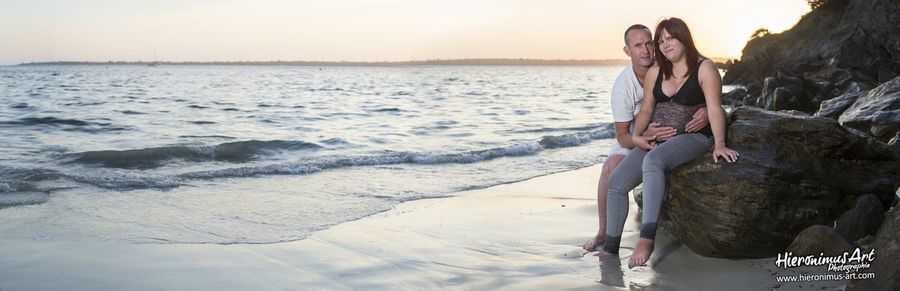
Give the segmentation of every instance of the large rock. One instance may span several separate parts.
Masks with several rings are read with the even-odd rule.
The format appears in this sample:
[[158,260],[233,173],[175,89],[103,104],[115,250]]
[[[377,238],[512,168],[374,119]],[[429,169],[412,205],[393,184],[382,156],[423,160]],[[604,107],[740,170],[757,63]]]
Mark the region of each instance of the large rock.
[[765,78],[761,93],[757,96],[752,95],[746,96],[743,100],[743,104],[754,106],[770,110],[798,110],[806,112],[813,112],[819,104],[811,102],[807,91],[804,87],[804,80],[798,77],[781,74],[776,74],[776,76]]
[[741,153],[737,163],[712,162],[711,151],[670,172],[671,185],[664,206],[665,215],[661,223],[691,249],[704,256],[732,258],[758,258],[771,257],[784,250],[800,231],[814,224],[832,225],[839,215],[852,207],[859,193],[873,193],[885,206],[892,201],[895,189],[900,185],[900,163],[886,145],[858,132],[844,128],[832,119],[767,111],[752,107],[738,107],[731,115],[727,142],[729,147]]
[[742,105],[744,98],[747,97],[747,92],[746,88],[739,87],[727,93],[723,93],[722,98],[722,104],[724,105],[737,106]]
[[788,76],[802,80],[803,92],[788,90],[792,95],[785,96],[798,99],[791,102],[782,102],[782,106],[773,109],[791,109],[811,112],[807,106],[813,105],[816,109],[821,102],[843,94],[855,85],[868,89],[897,76],[900,71],[900,36],[896,31],[900,24],[900,0],[829,0],[803,17],[794,27],[781,33],[773,34],[760,33],[751,38],[743,49],[741,60],[730,66],[723,79],[725,83],[746,85],[751,96],[765,96],[763,84],[768,76]]
[[841,114],[838,120],[843,126],[854,128],[876,137],[880,140],[886,142],[893,137],[900,131],[900,77],[898,77],[860,95],[853,105]]
[[895,207],[887,213],[885,221],[878,231],[870,247],[875,250],[875,260],[871,263],[871,268],[867,270],[876,274],[875,279],[857,280],[849,280],[846,290],[850,291],[861,290],[900,290],[900,263],[897,262],[897,258],[900,258],[900,229],[900,207]]
[[822,225],[814,225],[805,229],[799,233],[792,243],[788,246],[787,251],[792,252],[794,256],[818,255],[823,252],[826,255],[838,255],[848,251],[853,252],[853,246],[843,237],[835,232],[833,228]]
[[855,241],[868,235],[873,234],[877,231],[883,220],[885,208],[879,199],[873,195],[867,194],[858,198],[854,207],[843,214],[836,222],[834,231],[850,241]]
[[840,115],[856,102],[861,94],[859,91],[855,92],[844,94],[835,98],[827,100],[821,103],[819,110],[815,113],[815,117],[816,116],[826,117],[834,119],[838,119]]

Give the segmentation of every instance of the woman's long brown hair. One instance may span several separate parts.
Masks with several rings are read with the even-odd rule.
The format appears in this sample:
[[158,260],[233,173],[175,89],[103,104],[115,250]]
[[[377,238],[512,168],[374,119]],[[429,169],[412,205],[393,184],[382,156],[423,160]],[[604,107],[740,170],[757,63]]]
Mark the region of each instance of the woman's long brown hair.
[[654,45],[657,61],[664,74],[664,78],[669,80],[673,75],[673,66],[672,62],[665,58],[660,49],[659,41],[662,36],[662,31],[665,30],[674,38],[680,41],[684,46],[688,69],[685,76],[692,74],[698,70],[700,65],[699,59],[706,58],[700,54],[695,45],[688,27],[684,21],[676,17],[672,17],[661,21],[656,27],[654,35]]

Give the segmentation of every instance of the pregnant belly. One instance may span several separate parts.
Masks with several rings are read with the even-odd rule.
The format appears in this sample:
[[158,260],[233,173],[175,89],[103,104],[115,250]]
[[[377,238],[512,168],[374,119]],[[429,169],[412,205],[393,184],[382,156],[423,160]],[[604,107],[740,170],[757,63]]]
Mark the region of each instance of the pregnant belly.
[[681,134],[685,132],[686,124],[692,119],[693,115],[702,105],[688,106],[682,105],[672,101],[665,102],[661,102],[656,104],[651,120],[651,122],[656,122],[663,126],[676,128],[677,134]]

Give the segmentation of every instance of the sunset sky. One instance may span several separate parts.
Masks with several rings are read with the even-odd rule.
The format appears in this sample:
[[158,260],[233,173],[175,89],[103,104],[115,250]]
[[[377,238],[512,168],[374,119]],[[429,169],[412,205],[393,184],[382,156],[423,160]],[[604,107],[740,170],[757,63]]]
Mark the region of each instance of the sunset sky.
[[761,27],[778,33],[793,26],[809,9],[805,0],[765,0],[753,1],[719,0],[684,1],[514,0],[356,0],[302,1],[275,0],[253,1],[210,0],[178,1],[174,0],[142,1],[91,0],[79,1],[43,0],[25,1],[0,0],[0,64],[46,61],[136,61],[140,60],[179,61],[302,60],[345,61],[389,61],[467,58],[622,59],[622,31],[635,22],[653,27],[663,17],[680,17],[689,24],[702,54],[715,57],[737,57],[752,32]]

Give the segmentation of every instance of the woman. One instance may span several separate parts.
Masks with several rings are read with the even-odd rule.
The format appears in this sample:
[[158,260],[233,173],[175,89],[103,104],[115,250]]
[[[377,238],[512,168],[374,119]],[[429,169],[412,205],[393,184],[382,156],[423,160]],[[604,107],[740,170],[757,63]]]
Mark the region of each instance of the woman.
[[[602,254],[617,254],[628,209],[627,193],[643,181],[643,208],[640,235],[629,263],[629,267],[644,265],[652,253],[659,213],[666,189],[665,174],[676,167],[690,161],[707,150],[710,145],[716,145],[711,158],[717,163],[720,156],[729,162],[737,161],[738,153],[725,146],[725,112],[721,105],[721,78],[714,63],[704,57],[697,51],[687,25],[679,18],[670,18],[659,22],[654,35],[654,44],[658,63],[647,72],[644,82],[653,86],[644,86],[644,95],[640,111],[636,118],[632,139],[638,149],[632,150],[610,177],[607,201],[607,235]],[[689,133],[683,130],[691,116],[699,106],[707,106],[710,124],[699,132]],[[641,137],[650,122],[656,122],[677,128],[679,133],[666,140],[658,140],[654,137]]]

